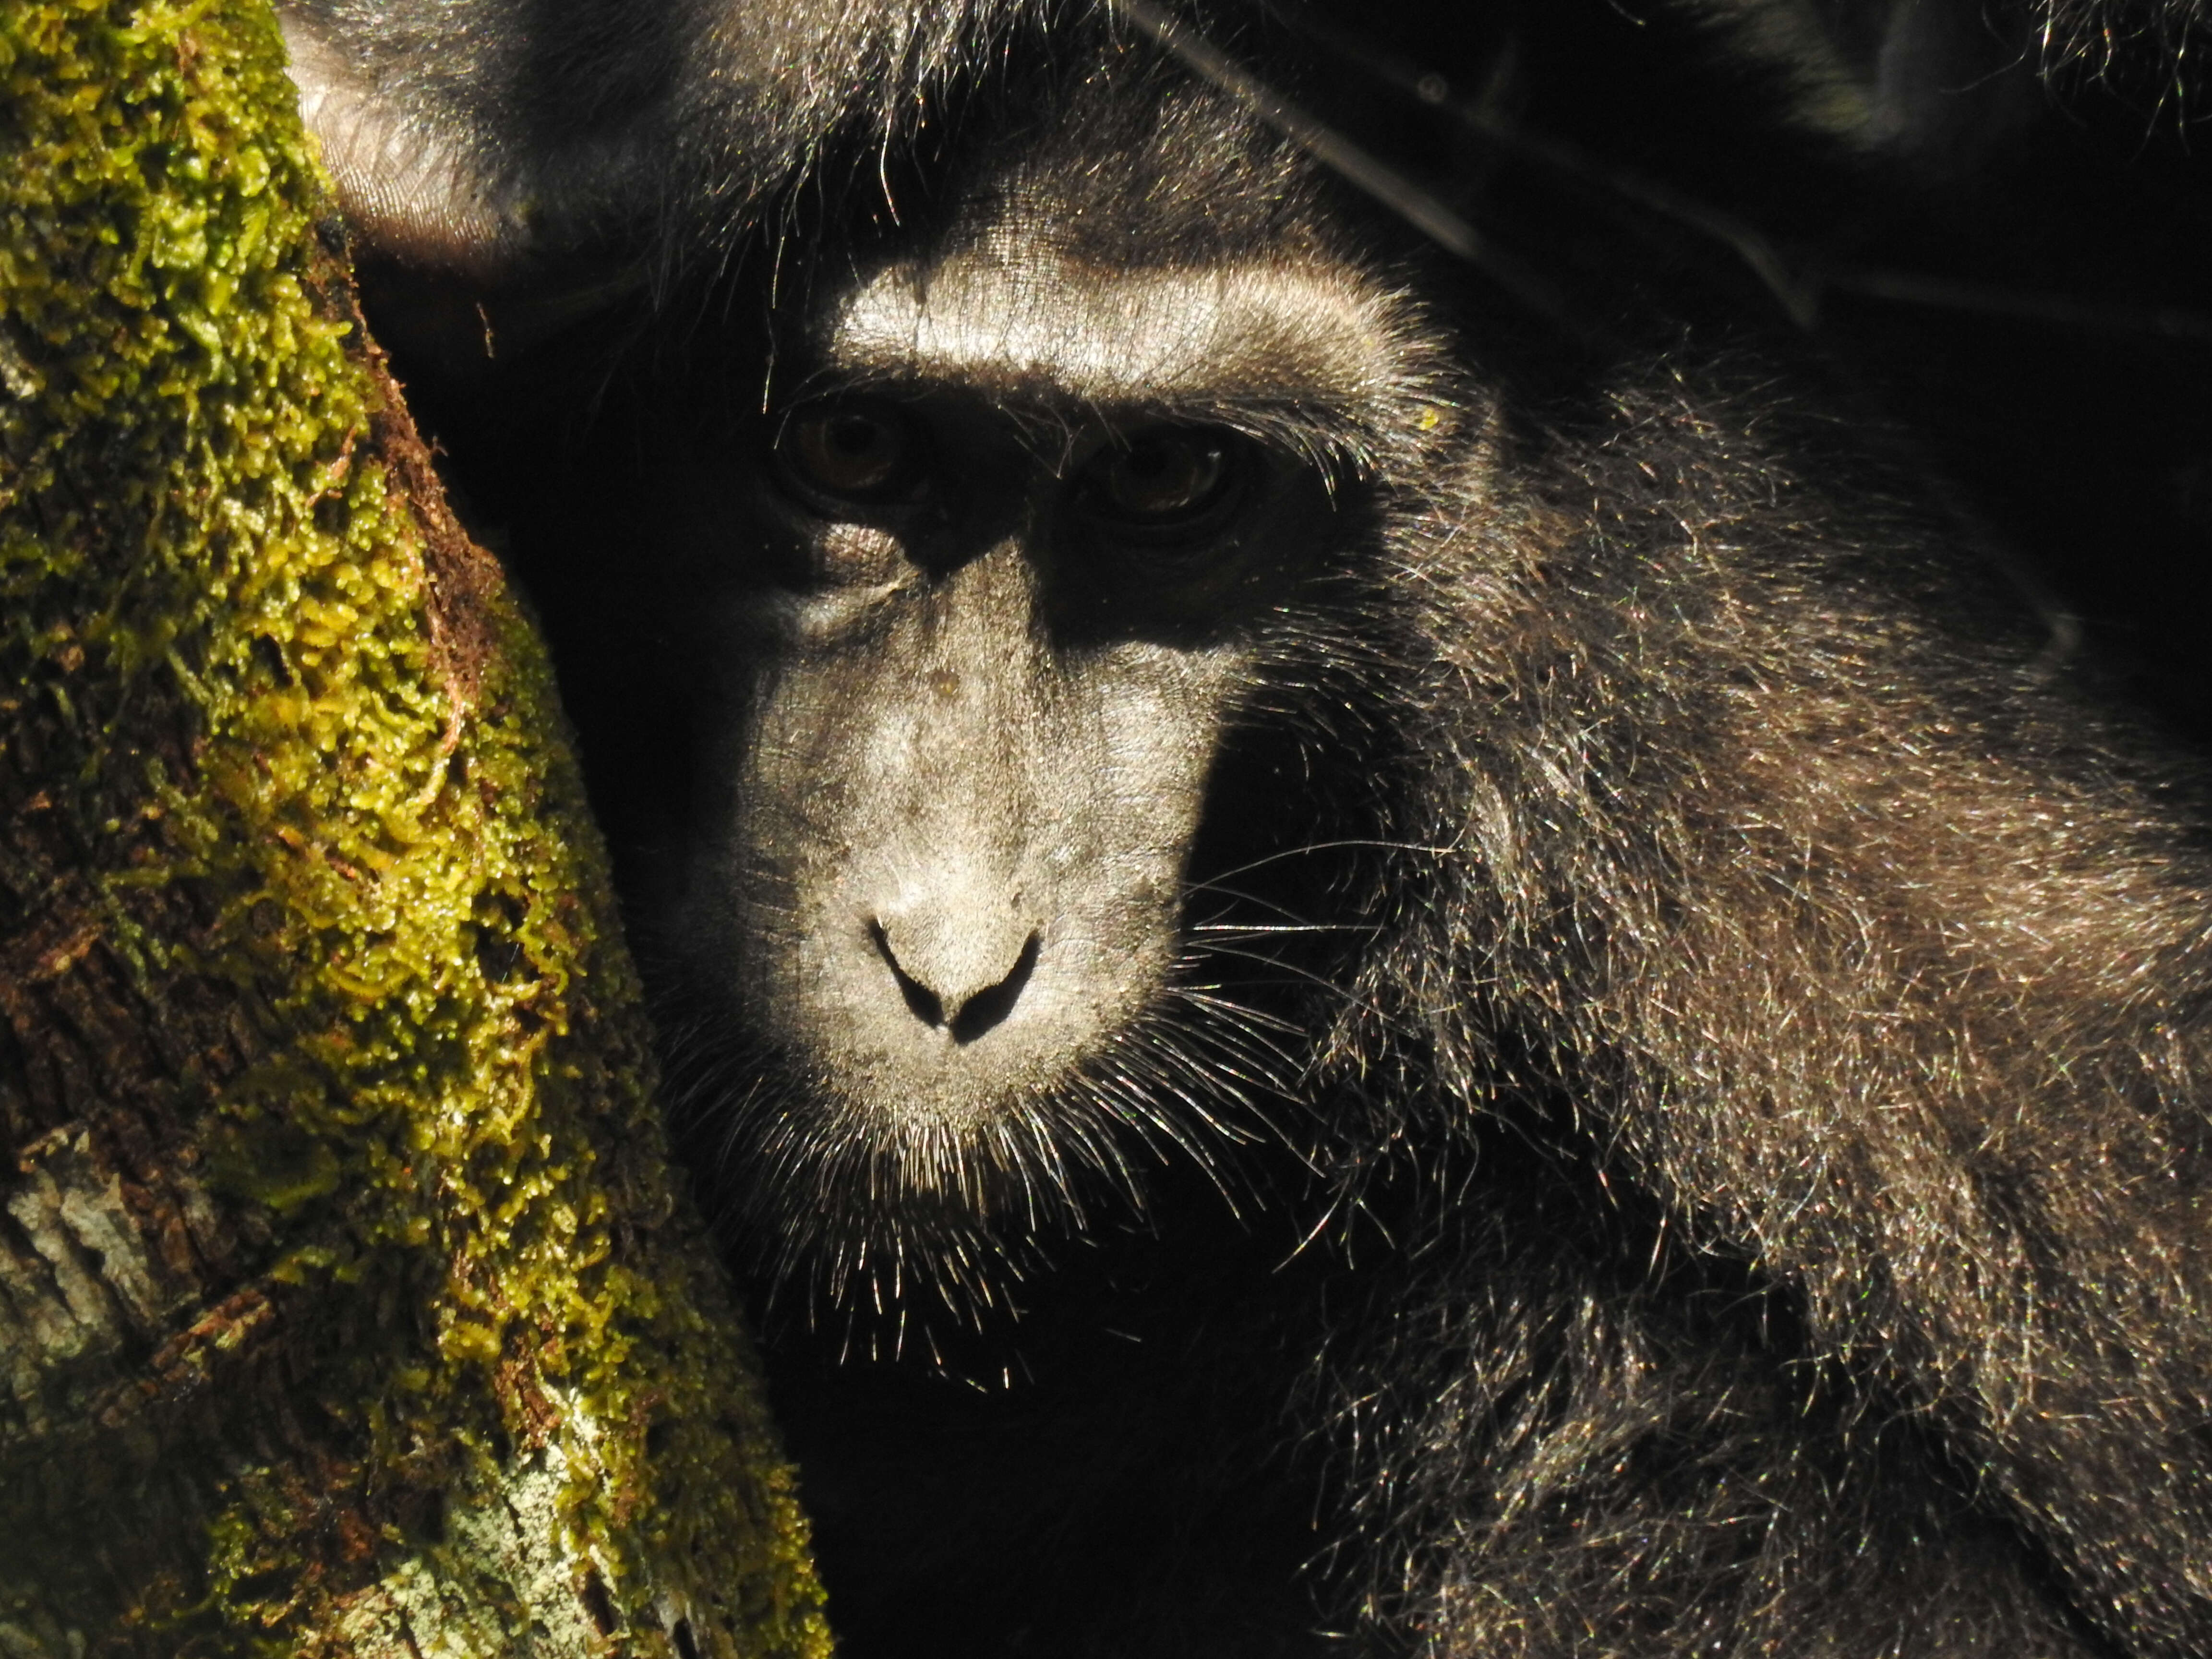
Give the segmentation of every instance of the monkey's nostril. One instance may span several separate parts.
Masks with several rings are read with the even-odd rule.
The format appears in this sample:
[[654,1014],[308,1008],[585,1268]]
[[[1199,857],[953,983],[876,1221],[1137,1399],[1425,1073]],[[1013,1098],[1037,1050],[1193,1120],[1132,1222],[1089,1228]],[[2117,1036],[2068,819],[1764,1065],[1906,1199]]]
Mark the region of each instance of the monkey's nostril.
[[1039,948],[1037,934],[1030,933],[1012,969],[1000,981],[972,994],[951,1016],[949,1028],[955,1042],[969,1043],[1000,1024],[1011,1012],[1034,968]]
[[904,970],[891,947],[881,922],[871,923],[872,938],[892,973],[908,1008],[920,1021],[934,1028],[946,1024],[942,998]]
[[1039,951],[1039,936],[1030,931],[1007,970],[995,981],[971,988],[932,985],[904,963],[882,921],[870,923],[871,938],[891,972],[909,1011],[926,1025],[946,1030],[955,1042],[965,1045],[1002,1024],[1012,1011],[1033,971]]

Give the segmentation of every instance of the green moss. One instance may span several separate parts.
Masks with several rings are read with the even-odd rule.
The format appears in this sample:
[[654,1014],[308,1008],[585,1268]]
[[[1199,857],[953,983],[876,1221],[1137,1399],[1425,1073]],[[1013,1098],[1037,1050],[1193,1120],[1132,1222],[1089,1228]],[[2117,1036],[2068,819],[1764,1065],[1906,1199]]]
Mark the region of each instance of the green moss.
[[[222,996],[238,1040],[180,1065],[167,1102],[244,1249],[234,1281],[274,1298],[317,1455],[251,1457],[252,1423],[173,1463],[204,1487],[205,1516],[118,1601],[51,1568],[62,1624],[150,1651],[343,1650],[348,1608],[412,1573],[499,1624],[531,1618],[528,1595],[429,1516],[483,1501],[527,1470],[556,1470],[561,1556],[596,1568],[617,1615],[607,1651],[667,1652],[654,1599],[687,1607],[707,1651],[813,1655],[828,1650],[802,1523],[719,1283],[670,1184],[635,1001],[540,648],[505,592],[424,528],[394,470],[405,440],[354,331],[342,272],[316,228],[325,202],[263,3],[0,0],[0,685],[15,685],[16,810],[53,815],[82,858],[99,935],[149,1003]],[[21,1459],[0,1467],[0,1529],[33,1519]],[[464,613],[483,631],[458,644],[435,618]],[[75,1547],[41,1498],[55,1564]]]

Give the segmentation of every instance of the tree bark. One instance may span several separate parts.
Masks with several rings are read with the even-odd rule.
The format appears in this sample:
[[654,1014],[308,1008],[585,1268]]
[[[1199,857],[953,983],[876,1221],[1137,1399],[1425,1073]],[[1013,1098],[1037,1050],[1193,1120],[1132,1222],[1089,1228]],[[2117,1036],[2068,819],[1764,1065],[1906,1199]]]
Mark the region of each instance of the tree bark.
[[339,237],[297,117],[266,0],[0,0],[0,1129],[11,1160],[0,1167],[0,1656],[146,1654],[823,1656],[830,1649],[800,1517],[718,1268],[668,1169],[636,996],[544,658],[497,570],[443,509],[426,455],[354,312]]

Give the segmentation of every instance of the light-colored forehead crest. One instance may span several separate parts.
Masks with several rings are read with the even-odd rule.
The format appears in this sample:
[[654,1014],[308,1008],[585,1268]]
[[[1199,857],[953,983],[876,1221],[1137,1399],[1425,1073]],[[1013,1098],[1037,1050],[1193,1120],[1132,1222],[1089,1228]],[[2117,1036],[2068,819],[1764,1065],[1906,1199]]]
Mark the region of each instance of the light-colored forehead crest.
[[1255,400],[1359,404],[1383,394],[1404,380],[1399,300],[1362,270],[1328,263],[1228,262],[1203,267],[1112,266],[1003,239],[969,245],[932,264],[897,263],[879,271],[836,306],[823,329],[828,366],[841,375],[963,385],[993,395],[1115,404]]

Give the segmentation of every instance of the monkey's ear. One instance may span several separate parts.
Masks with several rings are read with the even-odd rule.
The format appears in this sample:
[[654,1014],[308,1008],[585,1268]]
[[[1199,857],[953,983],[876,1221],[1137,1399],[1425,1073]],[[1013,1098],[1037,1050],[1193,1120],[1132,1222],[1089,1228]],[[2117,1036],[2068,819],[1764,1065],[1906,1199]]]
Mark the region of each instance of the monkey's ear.
[[[471,89],[435,77],[420,42],[413,52],[362,39],[337,7],[298,0],[279,10],[304,123],[318,139],[356,250],[411,268],[448,274],[489,289],[518,277],[539,251],[537,228],[541,215],[516,147],[501,143],[496,103],[465,95]],[[482,64],[486,55],[479,50],[462,60]]]

